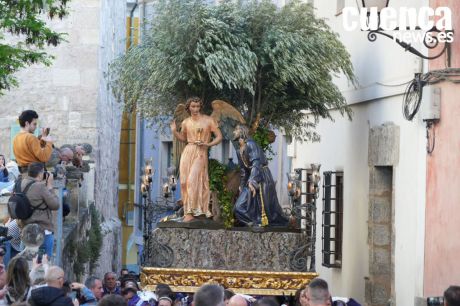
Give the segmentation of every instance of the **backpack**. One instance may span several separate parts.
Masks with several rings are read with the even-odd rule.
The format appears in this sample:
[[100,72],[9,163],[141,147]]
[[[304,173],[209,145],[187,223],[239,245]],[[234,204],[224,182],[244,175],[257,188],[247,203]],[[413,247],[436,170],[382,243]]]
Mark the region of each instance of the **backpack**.
[[36,181],[32,181],[27,184],[23,191],[21,191],[21,185],[22,179],[18,179],[15,184],[14,188],[13,193],[9,199],[7,205],[9,214],[12,219],[17,219],[24,220],[30,218],[36,208],[31,205],[29,200],[26,195],[27,192],[31,186]]

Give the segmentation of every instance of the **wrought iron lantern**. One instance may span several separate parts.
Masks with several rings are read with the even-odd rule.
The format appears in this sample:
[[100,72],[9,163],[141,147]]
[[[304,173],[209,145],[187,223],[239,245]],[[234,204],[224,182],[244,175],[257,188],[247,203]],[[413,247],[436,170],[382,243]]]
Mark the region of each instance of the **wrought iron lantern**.
[[[371,8],[377,8],[377,28],[371,28],[367,35],[368,40],[372,42],[376,41],[378,35],[376,34],[385,36],[395,41],[399,45],[407,51],[421,58],[430,60],[438,58],[446,52],[450,45],[450,40],[444,39],[448,36],[453,35],[453,29],[448,29],[444,30],[445,33],[439,34],[441,31],[435,26],[425,31],[423,35],[423,43],[426,48],[430,50],[442,46],[441,50],[438,53],[431,56],[427,56],[423,54],[418,50],[414,48],[411,44],[406,42],[396,35],[389,34],[381,25],[381,19],[380,17],[381,11],[388,7],[390,0],[357,0],[358,7],[364,9],[368,9],[367,15],[368,17],[368,21],[370,24]],[[397,27],[392,30],[399,31],[423,30],[418,26],[410,28],[412,27],[401,28]],[[444,38],[437,37],[442,34]]]

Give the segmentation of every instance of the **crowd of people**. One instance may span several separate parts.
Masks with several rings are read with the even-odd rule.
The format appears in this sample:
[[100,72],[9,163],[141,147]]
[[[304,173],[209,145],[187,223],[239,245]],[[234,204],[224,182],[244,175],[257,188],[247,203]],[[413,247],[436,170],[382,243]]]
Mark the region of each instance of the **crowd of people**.
[[167,284],[157,284],[154,292],[142,290],[137,275],[123,268],[119,275],[113,272],[106,272],[102,279],[95,276],[88,277],[84,283],[66,281],[64,271],[61,267],[50,265],[45,254],[42,261],[38,263],[38,255],[32,262],[30,271],[28,261],[23,256],[16,256],[11,260],[7,269],[0,263],[0,293],[0,305],[45,306],[81,305],[86,306],[100,305],[127,306],[278,306],[320,306],[345,305],[354,306],[359,304],[352,300],[339,302],[332,300],[327,284],[324,280],[317,278],[310,282],[308,286],[299,290],[297,295],[288,297],[283,296],[275,297],[252,296],[241,294],[236,294],[231,290],[225,289],[218,284],[205,284],[194,293],[182,293],[174,292]]
[[[29,306],[73,306],[77,305],[90,306],[190,306],[347,306],[359,306],[358,302],[350,298],[337,298],[332,296],[327,282],[320,278],[315,278],[305,287],[298,290],[295,296],[280,296],[276,297],[264,296],[251,296],[243,294],[236,294],[231,290],[223,287],[216,283],[205,284],[193,293],[186,293],[174,292],[167,284],[157,284],[154,292],[142,290],[138,277],[135,273],[124,269],[118,275],[114,272],[108,272],[101,278],[94,276],[88,277],[84,283],[66,281],[64,270],[60,267],[49,264],[45,254],[42,261],[38,263],[38,256],[33,259],[31,269],[25,258],[19,255],[12,258],[6,270],[4,265],[0,263],[0,305]],[[444,293],[442,306],[460,306],[460,286],[451,286]]]
[[[358,302],[350,298],[337,298],[333,297],[325,280],[319,278],[313,279],[305,288],[299,288],[295,296],[265,297],[255,297],[242,294],[238,294],[217,284],[204,284],[196,293],[186,293],[174,292],[167,284],[157,284],[154,292],[142,290],[137,274],[124,269],[120,273],[108,272],[101,278],[97,276],[89,276],[84,283],[72,282],[65,277],[66,273],[61,267],[51,264],[54,245],[54,233],[53,212],[59,208],[59,201],[53,189],[53,175],[46,171],[47,161],[56,159],[58,163],[72,163],[77,166],[81,164],[81,158],[85,151],[82,147],[55,149],[48,129],[43,129],[39,138],[33,135],[37,125],[38,113],[29,109],[19,116],[21,131],[14,139],[13,146],[16,162],[7,163],[4,155],[0,155],[0,192],[7,184],[17,199],[8,202],[9,217],[4,222],[6,228],[0,228],[0,237],[3,236],[0,252],[0,305],[30,306],[53,306],[76,305],[91,306],[96,305],[109,306],[264,306],[360,306]],[[24,254],[26,245],[24,236],[27,226],[37,226],[43,233],[39,248],[43,250],[30,261]],[[445,306],[460,306],[460,286],[451,286],[444,293],[443,300]],[[18,194],[23,194],[27,200],[22,199]],[[24,214],[24,206],[29,211]]]
[[[0,305],[47,306],[81,305],[85,306],[104,305],[146,306],[151,305],[172,306],[175,296],[170,288],[166,285],[158,285],[156,293],[141,292],[136,274],[123,270],[120,276],[113,272],[106,273],[102,279],[95,276],[88,277],[84,283],[70,282],[65,278],[65,272],[61,267],[49,264],[46,254],[39,263],[38,256],[33,259],[31,269],[25,257],[17,255],[10,261],[7,270],[4,264],[0,264]],[[163,301],[170,301],[169,305]]]
[[[14,160],[7,161],[5,155],[0,154],[0,195],[11,196],[8,201],[8,216],[2,222],[6,228],[0,227],[0,240],[5,240],[5,237],[9,237],[10,241],[3,241],[3,249],[0,249],[0,253],[4,258],[6,267],[10,259],[24,250],[25,245],[21,239],[21,232],[28,224],[36,224],[43,230],[44,238],[41,248],[48,257],[52,257],[54,245],[54,235],[56,212],[59,208],[59,200],[54,189],[55,179],[65,179],[65,175],[60,177],[61,172],[65,172],[67,167],[81,168],[83,163],[83,155],[91,151],[91,146],[86,144],[72,146],[64,145],[60,148],[54,147],[54,141],[50,135],[50,128],[42,128],[39,136],[34,135],[37,129],[39,115],[33,110],[25,110],[19,115],[18,120],[20,127],[19,133],[14,137],[12,145],[14,156]],[[70,211],[70,207],[64,196],[62,210],[64,218]],[[64,195],[67,194],[64,187]]]

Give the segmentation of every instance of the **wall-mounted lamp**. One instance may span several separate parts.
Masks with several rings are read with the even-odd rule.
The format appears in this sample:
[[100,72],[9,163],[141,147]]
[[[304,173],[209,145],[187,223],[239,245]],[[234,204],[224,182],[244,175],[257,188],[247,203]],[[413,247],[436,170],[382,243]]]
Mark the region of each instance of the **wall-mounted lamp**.
[[[419,16],[416,18],[407,17],[409,13],[400,9],[400,15],[407,14],[407,16],[400,16],[399,20],[408,20],[404,23],[410,25],[403,28],[396,26],[398,23],[398,16],[394,8],[388,7],[390,0],[357,0],[358,7],[367,11],[367,20],[369,27],[367,38],[372,42],[377,40],[377,34],[385,36],[393,40],[407,51],[421,58],[430,60],[438,58],[442,55],[449,49],[450,43],[453,39],[453,29],[448,25],[451,25],[451,20],[444,22],[445,28],[437,27],[438,21],[436,24],[432,21],[427,21],[426,25],[424,24],[423,28],[415,24],[415,19],[418,22],[426,16]],[[426,56],[402,39],[403,36],[398,34],[405,34],[400,32],[393,35],[388,33],[390,31],[408,31],[412,30],[423,31],[423,43],[427,49],[433,49],[437,47],[441,44],[442,48],[438,53],[432,56]],[[450,18],[449,9],[444,7],[440,7],[435,10],[428,8],[427,17],[440,16],[443,12],[445,18]],[[418,34],[410,37],[420,37]],[[413,25],[409,22],[414,19]],[[404,10],[411,10],[406,8]]]

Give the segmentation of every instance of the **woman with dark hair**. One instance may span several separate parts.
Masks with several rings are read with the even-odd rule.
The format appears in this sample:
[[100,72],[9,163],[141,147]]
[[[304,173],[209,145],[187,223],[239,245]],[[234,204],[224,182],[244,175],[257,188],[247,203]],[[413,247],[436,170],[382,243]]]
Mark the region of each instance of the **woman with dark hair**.
[[5,297],[8,305],[18,302],[26,301],[30,297],[31,291],[31,283],[29,275],[29,269],[27,261],[24,257],[16,256],[10,262],[8,267],[7,274],[6,284],[7,292]]
[[6,167],[6,161],[5,156],[0,154],[0,182],[7,182],[9,181],[8,177],[9,175],[8,171]]

